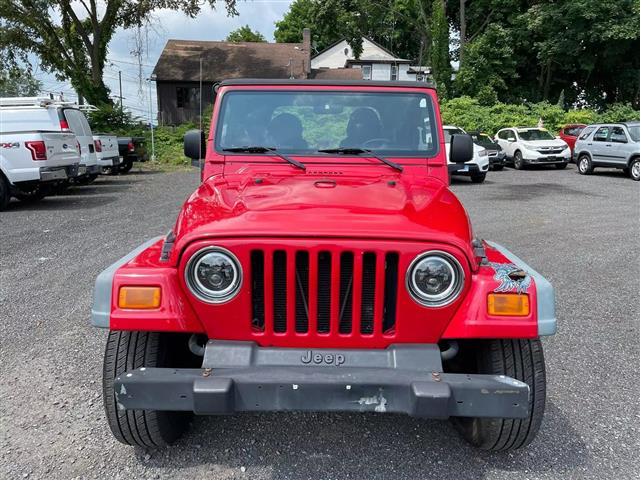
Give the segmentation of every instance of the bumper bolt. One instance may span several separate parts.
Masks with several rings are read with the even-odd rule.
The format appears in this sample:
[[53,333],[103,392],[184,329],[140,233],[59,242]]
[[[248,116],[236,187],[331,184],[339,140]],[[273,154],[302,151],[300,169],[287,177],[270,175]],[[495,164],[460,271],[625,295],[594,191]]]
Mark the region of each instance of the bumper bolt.
[[211,375],[212,369],[210,368],[205,368],[202,374],[203,377],[207,377]]
[[441,381],[441,377],[439,372],[432,372],[432,376],[434,381],[439,382]]

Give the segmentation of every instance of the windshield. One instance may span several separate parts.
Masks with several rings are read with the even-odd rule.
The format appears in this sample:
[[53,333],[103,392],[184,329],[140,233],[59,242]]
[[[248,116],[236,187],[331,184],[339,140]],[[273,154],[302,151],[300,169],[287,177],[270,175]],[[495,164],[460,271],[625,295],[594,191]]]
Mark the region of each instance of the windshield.
[[434,156],[438,146],[434,144],[436,123],[431,97],[423,93],[295,91],[232,91],[223,96],[216,133],[216,149],[221,150],[250,146],[274,148],[283,153],[316,154],[320,150],[340,148],[365,149],[381,155],[414,156]]
[[452,135],[456,134],[465,134],[463,133],[465,132],[458,128],[448,128],[444,129],[444,137],[445,143],[450,143]]
[[556,138],[546,130],[538,129],[530,129],[528,130],[518,130],[518,134],[522,140],[526,141],[547,140],[553,140]]
[[493,140],[486,134],[474,134],[476,135],[472,135],[473,139],[477,142],[480,143],[489,144],[493,144]]
[[628,130],[630,135],[634,142],[640,142],[640,125],[628,125]]

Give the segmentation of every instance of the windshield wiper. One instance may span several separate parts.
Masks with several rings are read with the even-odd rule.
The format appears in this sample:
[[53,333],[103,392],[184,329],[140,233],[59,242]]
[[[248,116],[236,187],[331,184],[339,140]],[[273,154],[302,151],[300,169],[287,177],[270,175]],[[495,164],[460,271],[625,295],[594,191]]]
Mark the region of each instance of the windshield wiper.
[[243,146],[241,147],[235,147],[223,148],[222,150],[226,152],[251,153],[272,153],[288,162],[290,164],[296,167],[301,169],[306,170],[306,165],[288,156],[281,152],[278,152],[275,147],[253,146]]
[[371,150],[357,147],[341,147],[337,148],[319,149],[318,152],[325,153],[330,153],[348,155],[357,155],[366,154],[399,171],[403,171],[403,167],[400,165],[386,158],[375,153]]

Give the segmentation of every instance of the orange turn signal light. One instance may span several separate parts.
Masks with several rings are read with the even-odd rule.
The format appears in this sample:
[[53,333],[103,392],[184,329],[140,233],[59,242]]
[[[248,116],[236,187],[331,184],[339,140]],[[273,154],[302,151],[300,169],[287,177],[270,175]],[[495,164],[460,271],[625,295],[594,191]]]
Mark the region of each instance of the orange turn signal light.
[[134,286],[122,286],[119,291],[119,298],[118,304],[120,308],[131,309],[154,309],[160,307],[161,291],[160,287]]
[[487,307],[489,315],[500,316],[528,316],[530,312],[530,307],[529,296],[525,294],[492,293],[488,295]]

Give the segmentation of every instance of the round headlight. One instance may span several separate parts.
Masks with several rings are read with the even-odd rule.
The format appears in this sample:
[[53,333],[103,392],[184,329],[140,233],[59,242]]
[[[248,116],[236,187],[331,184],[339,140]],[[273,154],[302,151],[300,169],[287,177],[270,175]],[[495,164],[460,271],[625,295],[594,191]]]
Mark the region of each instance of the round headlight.
[[407,272],[406,282],[409,293],[419,303],[426,306],[437,307],[446,305],[455,300],[461,291],[464,281],[464,273],[460,263],[452,256],[442,251],[433,251],[424,253],[415,258]]
[[220,247],[208,247],[199,251],[189,260],[185,272],[185,280],[192,293],[201,300],[210,303],[223,303],[234,297],[239,291],[242,281],[242,270],[236,257],[229,251]]

